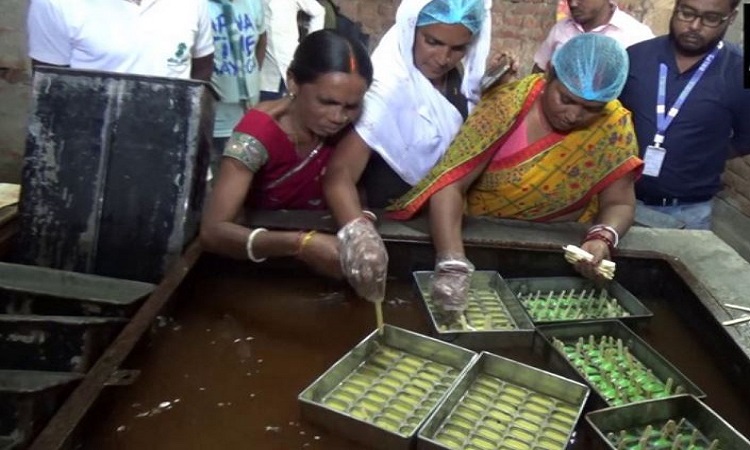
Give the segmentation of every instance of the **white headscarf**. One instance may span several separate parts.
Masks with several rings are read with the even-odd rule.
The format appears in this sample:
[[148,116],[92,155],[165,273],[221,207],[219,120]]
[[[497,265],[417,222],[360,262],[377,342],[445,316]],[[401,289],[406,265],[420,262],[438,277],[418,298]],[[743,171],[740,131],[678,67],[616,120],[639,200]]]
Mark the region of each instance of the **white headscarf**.
[[[407,183],[414,185],[435,165],[457,133],[463,121],[461,114],[432,84],[415,66],[413,58],[413,48],[418,14],[431,0],[403,0],[397,11],[395,25],[389,29],[372,55],[374,70],[374,80],[365,97],[363,114],[356,125],[356,131],[372,149],[379,153],[394,171]],[[475,36],[463,60],[464,72],[461,90],[468,100],[470,111],[480,97],[479,87],[490,48],[492,0],[484,0],[485,18],[479,33]]]

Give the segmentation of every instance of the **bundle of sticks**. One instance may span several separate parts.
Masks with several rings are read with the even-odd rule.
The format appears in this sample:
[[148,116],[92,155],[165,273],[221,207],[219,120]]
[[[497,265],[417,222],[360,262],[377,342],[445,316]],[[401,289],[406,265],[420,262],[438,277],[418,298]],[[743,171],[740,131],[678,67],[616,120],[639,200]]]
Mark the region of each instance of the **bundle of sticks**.
[[[565,252],[565,258],[570,264],[575,264],[581,261],[589,261],[593,260],[594,256],[588,252],[574,245],[567,245],[562,248]],[[604,259],[597,265],[596,270],[601,276],[608,280],[613,279],[616,266],[614,262]]]

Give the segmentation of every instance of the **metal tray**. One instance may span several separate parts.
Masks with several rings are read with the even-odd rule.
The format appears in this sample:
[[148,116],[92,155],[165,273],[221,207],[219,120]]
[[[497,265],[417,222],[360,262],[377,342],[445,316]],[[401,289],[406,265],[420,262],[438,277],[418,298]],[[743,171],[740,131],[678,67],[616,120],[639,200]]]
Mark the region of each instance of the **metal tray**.
[[[467,318],[471,319],[470,314],[474,313],[479,317],[488,317],[495,315],[507,318],[507,325],[495,328],[474,330],[452,329],[445,330],[441,328],[441,321],[440,313],[430,299],[430,290],[433,271],[417,271],[413,273],[418,290],[430,317],[430,322],[433,335],[440,339],[477,351],[507,348],[530,347],[532,343],[534,331],[534,325],[523,307],[513,294],[508,288],[506,283],[496,271],[476,271],[472,274],[469,307],[467,311]],[[486,295],[489,302],[483,302],[478,301],[480,295]]]
[[[652,312],[645,307],[639,300],[618,283],[614,281],[609,282],[605,288],[598,288],[593,281],[578,277],[546,277],[542,278],[526,278],[506,279],[509,288],[524,307],[534,323],[558,323],[576,321],[605,320],[618,319],[627,323],[647,321],[653,316]],[[568,294],[572,292],[580,293],[584,292],[591,293],[605,291],[608,300],[613,300],[611,308],[600,308],[603,302],[595,300],[600,296],[595,296],[593,306],[584,308],[582,316],[569,317],[581,310],[572,308],[565,311],[568,317],[543,318],[533,309],[529,308],[524,300],[525,296],[541,291],[541,298],[545,298],[548,293],[555,293],[559,295],[564,291]],[[562,306],[567,308],[568,302]]]
[[127,317],[133,313],[142,300],[155,289],[155,285],[148,283],[66,271],[40,267],[0,262],[0,311],[9,314],[29,314],[74,316],[81,315],[90,316]]
[[[303,419],[344,437],[375,449],[398,450],[411,448],[418,429],[457,381],[477,355],[466,349],[396,327],[385,325],[382,336],[378,331],[373,332],[331,367],[298,396]],[[396,356],[392,358],[383,351]]]
[[[636,433],[642,436],[644,429],[651,424],[654,430],[661,430],[670,419],[678,423],[681,419],[685,419],[685,423],[678,428],[690,434],[693,428],[700,434],[696,437],[696,442],[711,442],[717,439],[719,444],[718,449],[733,450],[750,450],[750,442],[716,413],[702,402],[690,395],[681,395],[674,397],[644,402],[618,407],[604,409],[586,414],[586,420],[591,426],[607,448],[614,449],[619,448],[607,438],[610,433],[615,433],[616,438],[623,429],[627,434]],[[653,444],[654,440],[649,440],[648,444]],[[670,436],[673,443],[674,438]]]
[[[577,369],[574,365],[553,343],[553,337],[567,344],[574,344],[582,336],[587,342],[591,335],[598,343],[604,335],[621,340],[634,360],[647,368],[660,383],[665,384],[670,377],[673,381],[673,390],[681,385],[685,393],[701,397],[705,397],[705,393],[643,340],[629,329],[621,321],[611,320],[607,321],[579,322],[574,324],[543,325],[536,328],[543,338],[538,340],[542,344],[541,352],[547,359],[551,368],[566,376],[570,376],[587,383],[592,389],[591,397],[594,408],[601,408],[611,406],[620,406],[619,402],[631,403],[632,401],[617,399],[612,399],[612,395],[604,395],[591,380]],[[620,378],[628,380],[638,378],[629,376]],[[595,368],[599,370],[603,365],[597,363]],[[540,345],[535,344],[536,350],[540,351]],[[647,393],[645,400],[649,400],[648,396],[653,394]]]
[[418,434],[418,450],[447,450],[497,448],[552,448],[565,449],[589,395],[589,388],[585,385],[506,358],[483,352],[431,416]]

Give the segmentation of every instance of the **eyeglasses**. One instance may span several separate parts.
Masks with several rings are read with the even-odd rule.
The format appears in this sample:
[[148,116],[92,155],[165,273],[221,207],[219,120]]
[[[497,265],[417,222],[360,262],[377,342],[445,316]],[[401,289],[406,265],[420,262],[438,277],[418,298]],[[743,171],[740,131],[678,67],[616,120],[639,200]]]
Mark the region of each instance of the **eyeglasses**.
[[691,8],[677,7],[674,14],[677,19],[684,22],[693,22],[697,18],[699,18],[702,25],[713,28],[720,26],[730,18],[731,14],[723,17],[720,13],[706,12],[701,14]]

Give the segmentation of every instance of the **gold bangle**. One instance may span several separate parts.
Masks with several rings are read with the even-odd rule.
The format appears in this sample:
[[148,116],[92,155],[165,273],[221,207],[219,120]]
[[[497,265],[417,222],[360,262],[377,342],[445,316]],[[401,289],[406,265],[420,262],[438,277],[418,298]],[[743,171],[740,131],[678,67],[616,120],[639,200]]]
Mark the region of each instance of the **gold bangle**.
[[311,230],[302,236],[298,247],[297,255],[300,255],[305,247],[317,232],[316,230]]

